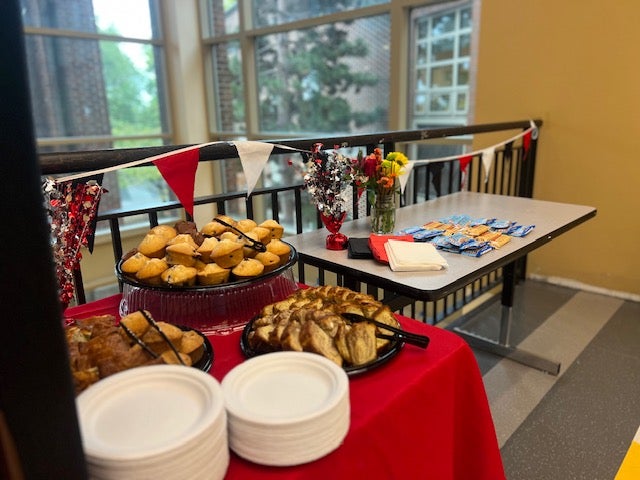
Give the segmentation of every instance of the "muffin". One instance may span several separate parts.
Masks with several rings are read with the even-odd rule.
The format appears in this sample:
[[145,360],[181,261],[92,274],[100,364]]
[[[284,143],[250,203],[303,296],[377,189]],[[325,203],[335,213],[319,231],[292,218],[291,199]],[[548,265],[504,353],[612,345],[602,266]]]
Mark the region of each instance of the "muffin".
[[219,235],[218,239],[221,240],[227,239],[233,241],[239,241],[240,238],[239,235],[231,231],[226,231]]
[[123,273],[131,275],[135,275],[150,258],[140,252],[136,252],[131,255],[125,256],[123,261],[121,265],[121,269]]
[[223,214],[219,214],[215,216],[213,222],[217,219],[219,219],[228,224],[232,226],[236,226],[236,220],[229,216]]
[[201,285],[217,285],[228,282],[230,274],[230,270],[221,267],[215,263],[210,263],[205,265],[203,269],[197,271],[197,283]]
[[197,363],[202,357],[204,353],[204,338],[196,332],[192,330],[188,330],[183,333],[180,351],[190,357],[192,364]]
[[[171,348],[159,332],[155,328],[151,328],[140,338],[150,349],[158,354],[171,349]],[[171,343],[178,349],[180,348],[180,343],[184,332],[178,327],[166,322],[158,321],[157,325]]]
[[193,238],[190,234],[178,234],[172,238],[167,242],[167,246],[174,245],[181,243],[185,243],[194,247],[195,248],[199,247],[198,246]]
[[162,235],[157,234],[148,232],[145,236],[137,246],[137,250],[144,255],[150,258],[162,258],[165,254],[165,248],[167,243],[167,239]]
[[251,231],[251,230],[257,226],[257,224],[254,220],[250,219],[244,219],[236,222],[235,227],[235,228],[244,233]]
[[161,278],[164,283],[170,286],[181,287],[195,285],[196,279],[197,269],[193,267],[189,267],[181,264],[177,264],[170,267],[161,274]]
[[243,257],[242,244],[228,239],[223,239],[218,243],[210,254],[211,259],[222,268],[232,268],[242,261]]
[[254,278],[262,274],[264,270],[264,265],[259,261],[255,259],[251,258],[245,258],[237,265],[231,271],[235,278],[240,280],[245,279]]
[[174,227],[167,225],[159,225],[152,228],[149,233],[159,235],[165,238],[167,242],[173,238],[178,235],[178,231]]
[[158,285],[162,284],[161,274],[169,267],[166,261],[162,258],[150,258],[136,274],[136,278],[143,283],[151,285]]
[[252,231],[248,231],[250,232],[245,233],[243,238],[241,240],[243,243],[243,253],[245,258],[253,258],[259,251],[251,246],[254,243],[250,240],[260,241],[257,234]]
[[252,231],[256,236],[257,239],[262,243],[266,245],[271,239],[271,232],[268,228],[257,226]]
[[165,258],[167,263],[170,265],[183,265],[189,267],[193,267],[200,255],[194,246],[187,243],[176,243],[178,244],[171,245],[166,248],[166,254]]
[[210,255],[215,247],[219,242],[218,238],[212,237],[207,237],[196,251],[200,254],[200,260],[206,263],[211,263]]
[[189,355],[180,351],[178,353],[178,357],[172,349],[169,349],[162,352],[160,356],[162,360],[165,364],[172,365],[179,365],[192,366],[193,363]]
[[264,265],[264,272],[262,273],[267,273],[272,271],[276,269],[280,264],[280,257],[274,253],[268,251],[264,252],[260,252],[256,254],[254,258],[259,261]]
[[278,239],[282,238],[284,231],[284,227],[274,220],[266,220],[259,225],[260,227],[267,228],[270,232],[270,236],[274,239]]
[[192,268],[196,268],[197,271],[204,269],[207,264],[208,263],[202,262],[201,257],[197,259],[196,259],[195,263]]
[[139,338],[141,338],[151,327],[149,323],[141,311],[136,311],[121,318],[120,324],[125,326],[132,334]]
[[290,246],[281,240],[273,238],[267,245],[267,251],[275,254],[279,256],[281,265],[287,262],[289,258],[291,250]]
[[216,237],[227,231],[229,229],[217,221],[213,221],[204,225],[201,229],[201,233],[206,237]]

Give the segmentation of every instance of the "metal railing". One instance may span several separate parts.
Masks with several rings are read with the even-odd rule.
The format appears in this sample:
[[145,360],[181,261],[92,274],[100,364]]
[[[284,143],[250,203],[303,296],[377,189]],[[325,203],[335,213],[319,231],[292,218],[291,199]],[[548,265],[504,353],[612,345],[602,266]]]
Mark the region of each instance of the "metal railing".
[[[411,155],[410,159],[420,159],[420,149],[443,139],[462,138],[469,140],[476,134],[495,133],[529,129],[529,120],[521,121],[421,130],[385,132],[361,135],[269,141],[275,145],[272,155],[292,152],[281,146],[309,151],[314,143],[345,148],[359,148],[370,152],[378,146],[385,152],[398,150],[418,152],[418,157]],[[194,205],[214,204],[218,213],[227,213],[231,205],[242,204],[247,218],[254,218],[259,204],[275,221],[281,221],[285,204],[291,233],[302,233],[310,228],[323,228],[317,211],[310,215],[303,183],[254,189],[248,197],[245,190],[195,197]],[[526,151],[521,142],[508,143],[496,149],[493,166],[487,178],[483,172],[481,155],[473,156],[467,170],[464,188],[473,191],[530,197],[533,191],[537,139],[533,138]],[[162,146],[143,148],[41,154],[40,159],[42,175],[51,176],[96,170],[137,161],[177,149],[183,146]],[[427,201],[432,198],[461,190],[462,175],[457,157],[445,161],[423,162],[414,168],[400,203],[400,207]],[[396,302],[393,307],[403,314],[435,324],[482,294],[500,284],[502,271],[498,270],[437,302],[414,301],[410,299]],[[173,211],[182,218],[188,217],[179,202],[158,202],[155,206],[135,209],[118,209],[99,213],[98,220],[107,222],[115,262],[123,256],[122,219],[136,215],[146,215],[149,228],[158,224],[160,212]],[[297,275],[299,281],[311,284],[342,283],[342,279],[329,272],[298,262]],[[237,158],[237,151],[232,144],[220,142],[200,148],[200,162],[213,162]],[[86,300],[81,272],[76,274],[76,299],[79,304]],[[364,211],[356,205],[358,195],[354,195],[352,216],[357,219]],[[379,298],[385,294],[363,284],[362,289]],[[538,127],[542,125],[542,121],[535,121]],[[521,267],[521,277],[524,267],[524,262]]]

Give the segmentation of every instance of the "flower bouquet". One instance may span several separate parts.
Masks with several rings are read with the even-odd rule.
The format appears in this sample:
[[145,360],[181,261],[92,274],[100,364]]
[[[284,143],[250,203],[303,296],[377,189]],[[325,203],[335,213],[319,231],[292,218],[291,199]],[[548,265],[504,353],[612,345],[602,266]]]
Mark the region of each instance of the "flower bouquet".
[[304,181],[308,192],[319,211],[323,224],[331,232],[326,241],[326,249],[339,250],[347,248],[348,237],[339,232],[347,213],[347,202],[345,196],[347,189],[352,186],[356,173],[353,160],[341,154],[335,149],[330,151],[322,150],[322,144],[314,144],[311,154],[308,156],[307,171],[304,176]]
[[359,154],[358,167],[359,186],[366,188],[368,200],[371,205],[372,232],[378,234],[392,234],[395,224],[396,196],[400,193],[399,176],[406,173],[405,167],[408,163],[407,157],[401,152],[390,152],[384,159],[380,148],[375,148],[373,152],[366,156]]

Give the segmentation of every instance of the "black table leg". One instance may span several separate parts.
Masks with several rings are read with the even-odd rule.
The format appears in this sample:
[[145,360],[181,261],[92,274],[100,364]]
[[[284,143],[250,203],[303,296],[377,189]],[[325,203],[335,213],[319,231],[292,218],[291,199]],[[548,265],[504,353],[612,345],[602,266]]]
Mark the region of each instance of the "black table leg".
[[559,363],[510,345],[510,338],[512,323],[512,314],[516,280],[515,273],[515,261],[503,267],[503,286],[501,296],[501,309],[500,328],[498,334],[498,341],[480,335],[465,329],[466,319],[454,326],[452,330],[466,340],[471,347],[505,357],[523,364],[554,375],[559,374],[560,368]]

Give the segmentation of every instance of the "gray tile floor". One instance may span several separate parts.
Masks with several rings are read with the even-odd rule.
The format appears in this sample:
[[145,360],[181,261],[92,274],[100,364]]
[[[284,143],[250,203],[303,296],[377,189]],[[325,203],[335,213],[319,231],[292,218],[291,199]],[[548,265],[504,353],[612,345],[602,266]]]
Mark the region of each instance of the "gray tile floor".
[[[512,343],[561,362],[561,371],[557,377],[481,351],[475,352],[483,376],[495,423],[508,480],[558,480],[583,479],[588,480],[613,479],[640,424],[640,304],[611,297],[579,291],[527,279],[516,288]],[[489,337],[496,328],[500,311],[499,304],[495,304],[474,318],[472,329]]]

